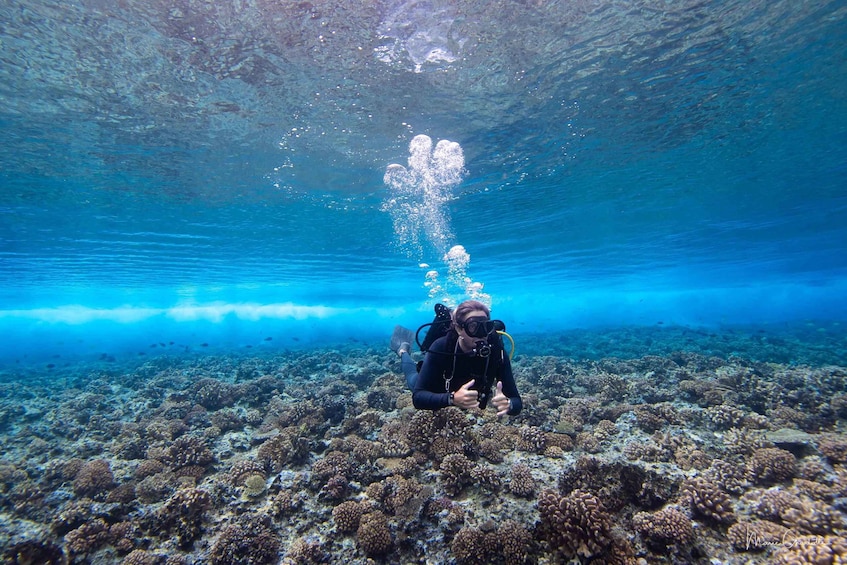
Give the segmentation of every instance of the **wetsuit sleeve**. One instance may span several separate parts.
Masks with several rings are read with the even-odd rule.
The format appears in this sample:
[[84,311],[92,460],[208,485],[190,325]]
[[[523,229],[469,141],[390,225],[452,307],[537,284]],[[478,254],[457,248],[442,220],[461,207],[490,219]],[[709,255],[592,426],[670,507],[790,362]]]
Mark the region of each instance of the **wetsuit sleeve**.
[[522,400],[518,391],[516,383],[513,374],[510,361],[508,355],[504,355],[503,361],[501,365],[501,375],[502,389],[505,396],[511,400],[511,408],[507,414],[513,416],[520,413],[522,409]]
[[444,355],[430,351],[425,356],[413,393],[413,404],[416,409],[436,410],[449,406],[449,394],[444,389],[443,371],[442,367]]

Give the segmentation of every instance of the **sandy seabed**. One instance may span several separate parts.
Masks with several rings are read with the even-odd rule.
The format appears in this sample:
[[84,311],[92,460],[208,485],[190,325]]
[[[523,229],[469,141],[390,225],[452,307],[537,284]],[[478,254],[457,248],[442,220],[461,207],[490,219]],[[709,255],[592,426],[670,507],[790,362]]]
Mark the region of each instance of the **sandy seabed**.
[[4,563],[249,564],[372,563],[839,563],[847,561],[844,513],[847,508],[847,377],[840,337],[828,340],[816,329],[809,338],[738,332],[725,334],[666,329],[648,333],[636,330],[519,339],[513,369],[526,406],[518,417],[498,419],[492,410],[415,411],[394,356],[385,347],[354,344],[332,349],[210,354],[199,352],[52,364],[48,367],[10,367],[0,372],[0,547]]

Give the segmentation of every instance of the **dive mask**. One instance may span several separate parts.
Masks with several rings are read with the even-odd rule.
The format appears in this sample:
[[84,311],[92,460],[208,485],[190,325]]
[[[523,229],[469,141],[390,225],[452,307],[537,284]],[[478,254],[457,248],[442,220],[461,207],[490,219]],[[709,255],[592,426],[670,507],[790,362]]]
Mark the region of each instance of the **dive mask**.
[[471,317],[462,322],[460,326],[468,336],[476,338],[485,338],[496,331],[505,331],[505,324],[499,320],[489,320],[483,317]]

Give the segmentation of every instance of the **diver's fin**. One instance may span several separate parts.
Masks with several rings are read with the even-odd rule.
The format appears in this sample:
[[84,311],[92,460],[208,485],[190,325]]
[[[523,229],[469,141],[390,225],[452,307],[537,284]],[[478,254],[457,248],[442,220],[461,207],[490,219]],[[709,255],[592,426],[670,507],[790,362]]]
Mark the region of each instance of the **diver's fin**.
[[414,333],[410,330],[399,325],[396,325],[390,340],[390,349],[396,352],[403,343],[407,344],[407,346],[413,343],[415,338]]

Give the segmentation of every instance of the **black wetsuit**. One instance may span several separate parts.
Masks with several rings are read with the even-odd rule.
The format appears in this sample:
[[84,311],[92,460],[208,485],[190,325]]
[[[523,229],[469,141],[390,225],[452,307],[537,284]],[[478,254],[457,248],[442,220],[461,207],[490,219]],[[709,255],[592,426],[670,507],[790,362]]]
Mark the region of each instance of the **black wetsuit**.
[[[422,409],[435,410],[449,406],[449,392],[456,392],[473,378],[475,382],[472,388],[478,390],[487,381],[490,385],[491,398],[496,393],[496,382],[501,381],[503,394],[511,400],[509,415],[517,415],[522,409],[522,402],[513,375],[509,358],[500,347],[492,348],[491,355],[488,359],[488,368],[486,380],[486,359],[463,351],[455,346],[457,336],[451,332],[435,341],[426,354],[413,391],[413,403],[415,408]],[[452,375],[448,391],[445,387],[446,379]]]

